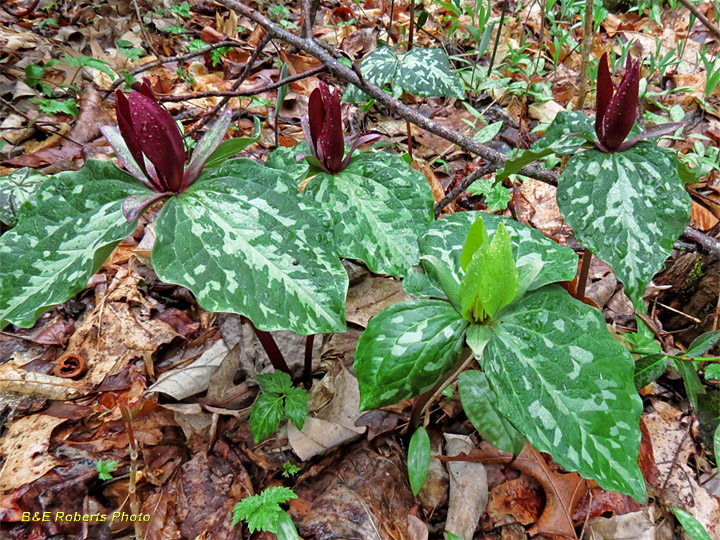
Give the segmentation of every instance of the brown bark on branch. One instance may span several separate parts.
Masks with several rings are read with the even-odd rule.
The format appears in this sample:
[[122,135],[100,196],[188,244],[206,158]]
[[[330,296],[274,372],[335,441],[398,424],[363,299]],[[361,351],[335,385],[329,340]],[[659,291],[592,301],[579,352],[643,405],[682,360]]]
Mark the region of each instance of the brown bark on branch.
[[[327,50],[312,39],[304,39],[280,27],[255,10],[236,0],[217,0],[220,4],[237,12],[263,27],[270,36],[288,43],[320,60],[335,76],[347,83],[351,83],[383,105],[392,113],[430,132],[456,144],[468,152],[482,157],[496,169],[502,168],[507,160],[506,156],[454,130],[436,122],[398,101],[378,87],[361,79],[356,72],[337,61]],[[526,166],[519,173],[554,185],[557,181],[557,174],[533,162]]]

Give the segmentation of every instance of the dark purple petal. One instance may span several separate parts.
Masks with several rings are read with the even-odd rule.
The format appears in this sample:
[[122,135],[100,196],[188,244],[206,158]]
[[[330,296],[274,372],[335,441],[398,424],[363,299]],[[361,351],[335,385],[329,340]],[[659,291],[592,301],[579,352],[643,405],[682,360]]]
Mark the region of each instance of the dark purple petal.
[[[308,104],[308,124],[310,137],[308,138],[306,133],[306,138],[311,147],[316,147],[321,134],[324,121],[325,109],[324,111],[323,101],[320,89],[317,88],[311,93]],[[320,85],[325,85],[321,81]]]
[[140,92],[132,91],[128,99],[131,112],[132,126],[144,154],[154,165],[158,176],[168,191],[178,192],[182,185],[186,155],[181,134],[170,114],[157,103]]
[[138,91],[145,96],[154,101],[157,101],[151,86],[147,79],[143,79],[143,80]]
[[[321,82],[320,85],[324,109],[324,115],[322,129],[319,141],[319,146],[322,151],[323,159],[326,169],[333,174],[340,172],[344,153],[344,141],[340,99],[337,89],[330,90],[328,86]],[[313,120],[311,116],[311,129]]]
[[122,137],[126,143],[127,147],[135,161],[142,171],[147,175],[147,172],[140,144],[132,125],[130,106],[126,96],[120,89],[117,89],[115,105],[118,124]]
[[600,60],[598,68],[598,75],[596,97],[596,107],[595,130],[599,139],[602,139],[601,132],[602,121],[614,92],[614,87],[609,69],[607,53],[604,53]]
[[636,61],[625,74],[617,90],[611,99],[603,118],[601,127],[602,143],[611,151],[616,151],[630,132],[632,128],[637,115],[640,72],[640,62]]

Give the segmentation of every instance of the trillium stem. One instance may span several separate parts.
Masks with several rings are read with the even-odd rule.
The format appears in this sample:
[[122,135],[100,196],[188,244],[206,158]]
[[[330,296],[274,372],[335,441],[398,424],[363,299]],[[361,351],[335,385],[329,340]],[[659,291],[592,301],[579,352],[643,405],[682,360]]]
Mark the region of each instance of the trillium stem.
[[306,337],[305,347],[304,354],[304,364],[303,381],[308,389],[312,386],[312,362],[314,341],[315,335],[311,334]]
[[284,372],[291,376],[290,370],[285,360],[283,355],[278,346],[271,333],[269,332],[258,329],[249,319],[245,318],[250,325],[266,353],[271,363],[276,370]]
[[587,283],[592,257],[592,252],[588,249],[586,247],[583,253],[582,262],[578,278],[576,293],[576,298],[581,301],[584,301]]
[[408,435],[411,435],[419,427],[421,419],[432,403],[439,397],[446,387],[453,383],[460,373],[466,369],[474,359],[472,351],[469,347],[464,349],[459,360],[448,375],[440,380],[430,391],[422,394],[414,399],[411,412],[411,417],[408,429]]

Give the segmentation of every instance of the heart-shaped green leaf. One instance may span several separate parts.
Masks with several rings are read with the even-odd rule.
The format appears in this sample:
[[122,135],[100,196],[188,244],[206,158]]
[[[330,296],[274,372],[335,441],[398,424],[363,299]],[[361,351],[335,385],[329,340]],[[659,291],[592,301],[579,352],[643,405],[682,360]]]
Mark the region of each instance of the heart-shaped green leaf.
[[637,463],[640,438],[639,420],[642,412],[642,402],[633,385],[634,364],[629,352],[607,332],[605,320],[600,312],[574,299],[564,290],[556,286],[548,286],[529,293],[506,309],[491,325],[492,337],[486,347],[480,362],[496,395],[500,410],[537,450],[550,453],[556,462],[569,471],[578,471],[583,477],[595,480],[604,489],[629,494],[639,502],[646,499],[645,483]]
[[245,315],[261,330],[288,329],[303,335],[345,330],[344,308],[348,279],[331,243],[330,225],[325,214],[302,196],[288,175],[246,159],[236,159],[205,172],[191,188],[166,203],[157,218],[156,229],[157,238],[152,257],[156,274],[166,282],[183,285],[193,292],[201,306],[210,311],[226,311]]
[[118,243],[133,232],[138,223],[125,221],[121,209],[122,201],[127,195],[149,193],[139,182],[109,162],[88,160],[82,170],[61,173],[44,182],[39,191],[24,204],[19,213],[17,226],[0,237],[0,328],[12,323],[22,327],[31,327],[40,315],[56,304],[63,302],[84,289],[90,276],[97,271]]
[[420,300],[393,304],[371,319],[358,342],[354,366],[361,393],[361,410],[385,406],[420,394],[432,388],[439,378],[447,373],[459,359],[468,322],[461,318],[450,303],[439,300]]
[[690,199],[677,172],[677,161],[673,154],[650,143],[640,143],[625,152],[606,153],[593,149],[582,152],[571,158],[559,180],[557,199],[561,211],[580,241],[602,260],[608,263],[625,287],[625,291],[639,311],[644,312],[643,295],[647,286],[653,277],[661,268],[687,224],[690,214]]

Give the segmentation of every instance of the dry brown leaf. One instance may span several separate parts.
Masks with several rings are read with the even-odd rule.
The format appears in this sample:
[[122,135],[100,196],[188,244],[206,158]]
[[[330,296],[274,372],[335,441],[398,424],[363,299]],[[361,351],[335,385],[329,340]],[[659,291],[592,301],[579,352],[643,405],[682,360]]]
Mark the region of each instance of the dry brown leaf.
[[362,414],[359,410],[360,395],[357,379],[340,363],[340,371],[335,375],[331,372],[326,375],[320,385],[314,386],[311,392],[311,398],[313,402],[317,401],[316,395],[327,388],[332,395],[332,399],[314,415],[308,416],[301,431],[292,423],[288,423],[288,441],[294,451],[302,461],[304,461],[357,438],[367,430],[364,426],[357,427],[355,423]]
[[528,475],[521,475],[520,477],[503,483],[492,490],[490,502],[487,509],[487,513],[493,523],[493,528],[501,524],[504,517],[509,514],[514,517],[516,521],[524,525],[536,522],[541,513],[543,504],[541,493],[542,489],[538,482]]
[[576,473],[558,473],[549,468],[543,456],[528,443],[514,461],[511,454],[499,450],[489,445],[484,445],[481,449],[454,458],[440,457],[443,461],[455,460],[507,464],[535,478],[540,484],[545,492],[546,498],[545,507],[539,519],[528,532],[531,535],[541,534],[546,535],[554,535],[566,538],[577,539],[572,520],[573,509],[586,491],[586,481]]
[[34,481],[62,463],[47,452],[52,432],[57,426],[63,423],[66,419],[40,414],[24,417],[11,423],[7,432],[0,441],[0,453],[5,459],[0,475],[0,492],[7,492]]
[[704,232],[706,232],[715,226],[720,220],[709,210],[695,201],[692,201],[691,210],[691,225],[696,228]]
[[67,351],[81,356],[86,362],[88,373],[82,382],[94,385],[100,384],[106,376],[119,373],[130,360],[141,357],[146,353],[152,354],[160,345],[168,343],[177,337],[171,326],[164,322],[151,318],[151,312],[154,308],[153,304],[144,298],[138,288],[141,276],[121,269],[111,283],[105,296],[99,299],[93,312],[86,318],[70,340]]
[[657,491],[659,500],[665,504],[679,508],[690,513],[704,526],[711,538],[720,538],[720,502],[698,483],[694,469],[688,464],[688,460],[695,451],[695,446],[687,425],[681,424],[682,412],[668,404],[659,400],[653,400],[654,411],[642,416],[652,444],[652,449],[658,471],[657,478],[648,479],[649,485]]
[[367,275],[360,279],[349,288],[346,306],[346,320],[365,327],[370,319],[388,306],[409,298],[403,290],[401,282],[393,279]]

